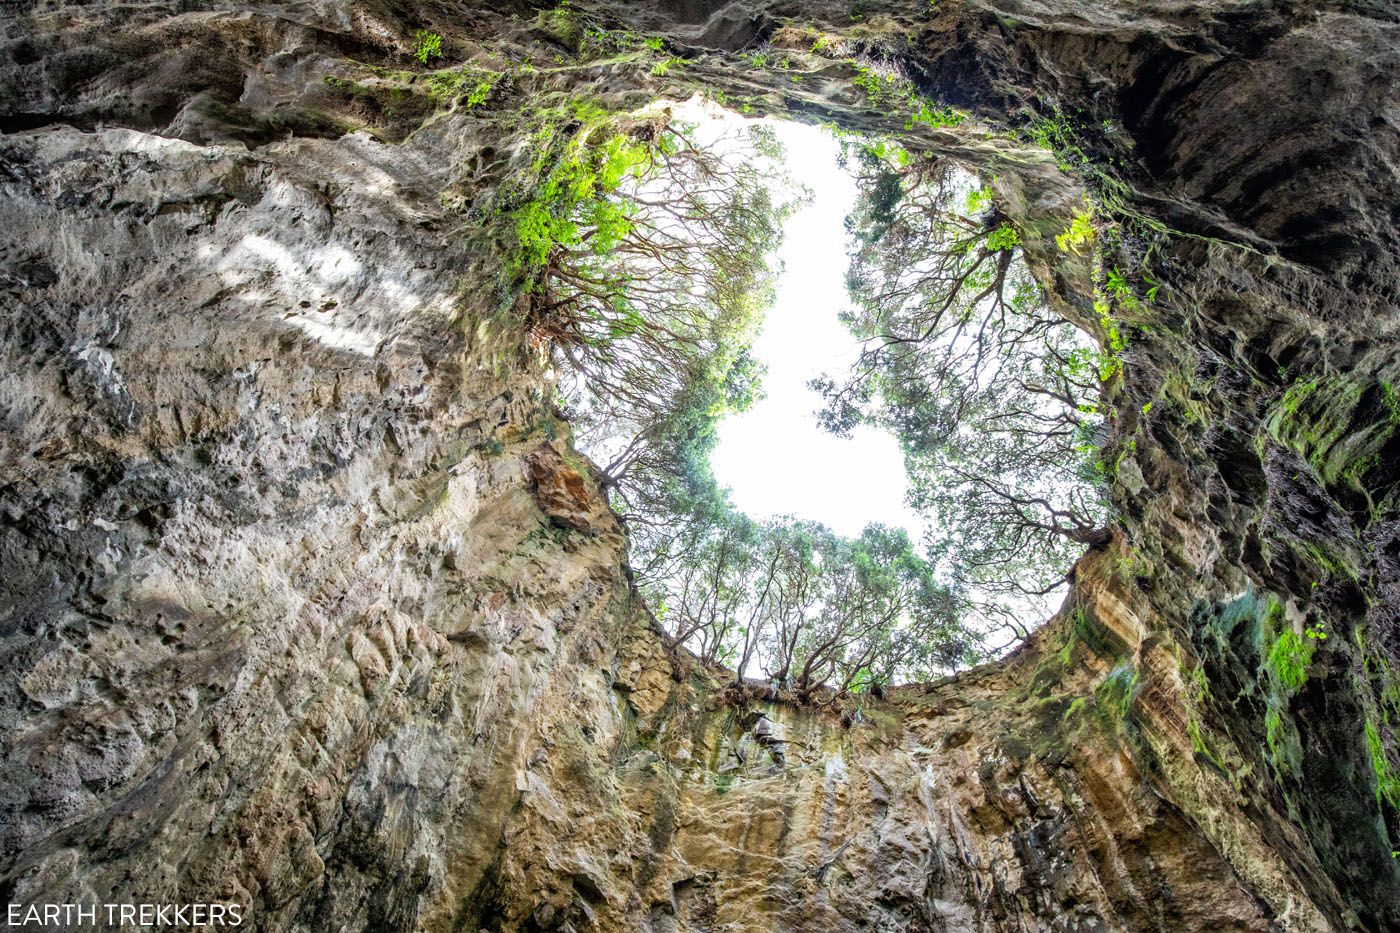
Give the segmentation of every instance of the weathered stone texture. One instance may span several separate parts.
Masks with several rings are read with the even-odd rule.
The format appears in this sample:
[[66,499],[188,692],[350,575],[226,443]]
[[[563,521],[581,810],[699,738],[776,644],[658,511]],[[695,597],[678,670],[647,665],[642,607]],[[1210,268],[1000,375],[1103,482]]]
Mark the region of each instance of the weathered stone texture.
[[[1287,3],[703,3],[599,4],[600,16],[666,35],[688,64],[666,80],[623,56],[576,69],[550,69],[573,52],[522,3],[320,1],[309,3],[15,3],[0,17],[0,420],[0,886],[9,901],[239,901],[262,930],[801,930],[1384,929],[1400,924],[1397,815],[1379,799],[1363,724],[1380,723],[1381,760],[1400,768],[1378,665],[1399,663],[1396,505],[1400,452],[1380,388],[1397,382],[1399,40],[1393,8],[1361,2],[1327,9]],[[900,128],[854,93],[841,61],[805,60],[805,82],[757,70],[729,52],[767,39],[794,49],[808,20],[994,123],[1064,109],[1116,215],[1168,225],[1175,233],[1137,244],[1169,286],[1158,327],[1136,336],[1116,401],[1121,535],[1081,563],[1067,609],[1007,661],[876,701],[807,707],[738,692],[669,650],[630,589],[623,532],[548,404],[538,345],[494,300],[500,251],[481,215],[510,160],[529,156],[511,110],[444,108],[399,82],[416,28],[442,31],[449,53],[486,67],[530,59],[505,95],[592,93],[615,108],[708,85],[773,111],[869,130]],[[1086,183],[1023,141],[981,129],[916,130],[916,141],[990,173],[1023,231],[1028,258],[1069,315],[1090,316],[1088,268],[1052,243]],[[1291,626],[1331,626],[1308,682],[1269,720],[1255,596],[1273,594]],[[1285,390],[1310,379],[1316,394],[1286,403]]]

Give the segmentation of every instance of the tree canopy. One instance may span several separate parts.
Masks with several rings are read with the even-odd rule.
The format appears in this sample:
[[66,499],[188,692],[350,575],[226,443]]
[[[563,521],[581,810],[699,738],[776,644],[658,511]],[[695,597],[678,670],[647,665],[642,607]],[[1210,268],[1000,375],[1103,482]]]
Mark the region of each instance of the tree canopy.
[[977,641],[961,622],[962,599],[936,579],[933,566],[918,554],[905,531],[872,523],[857,539],[842,538],[816,523],[784,518],[760,524],[730,510],[720,521],[691,524],[685,533],[666,542],[666,551],[651,555],[662,562],[645,579],[649,596],[674,636],[694,645],[702,660],[727,664],[738,674],[761,675],[776,686],[807,695],[824,683],[840,691],[861,690],[902,680],[923,679],[967,665],[980,657]]
[[817,382],[828,403],[821,420],[839,434],[866,422],[890,429],[902,442],[915,505],[932,519],[925,557],[903,531],[873,524],[854,540],[796,518],[757,522],[735,511],[709,470],[717,420],[750,405],[761,391],[762,370],[749,350],[762,315],[772,300],[781,227],[801,193],[781,173],[778,143],[761,123],[714,139],[664,113],[629,118],[580,111],[573,122],[543,134],[532,187],[513,212],[518,249],[508,270],[520,283],[518,306],[558,373],[558,397],[579,442],[595,459],[631,539],[632,560],[642,590],[669,631],[704,659],[808,695],[821,684],[848,691],[955,670],[986,656],[983,641],[965,622],[973,607],[1023,632],[1024,597],[1052,587],[1080,546],[1100,535],[1105,508],[1083,463],[1097,426],[1098,376],[1088,340],[1048,309],[1018,254],[1019,233],[998,212],[987,189],[970,189],[951,165],[873,145],[854,147],[860,198],[847,226],[852,245],[848,325],[864,344],[854,371]]
[[1085,546],[1106,541],[1107,510],[1103,479],[1095,460],[1103,420],[1100,407],[1102,361],[1088,337],[1050,308],[1021,257],[1019,231],[997,210],[992,193],[950,161],[859,145],[851,147],[860,195],[847,224],[853,254],[847,283],[855,307],[844,319],[863,347],[851,372],[813,382],[827,400],[821,419],[830,430],[843,435],[862,422],[885,427],[901,440],[911,481],[911,503],[928,517],[930,552],[953,585],[965,592],[983,617],[1025,636],[1025,613],[1046,611],[1036,599],[1054,590]]
[[623,499],[624,513],[642,522],[659,502],[687,498],[686,491],[713,485],[707,470],[715,420],[721,413],[746,409],[758,393],[762,372],[747,350],[773,293],[774,255],[784,221],[800,193],[783,181],[771,128],[758,124],[706,140],[697,127],[663,113],[578,128],[530,201],[517,212],[517,234],[530,284],[525,296],[526,313],[536,336],[549,344],[557,366],[559,399],[580,444],[599,458],[605,482]]

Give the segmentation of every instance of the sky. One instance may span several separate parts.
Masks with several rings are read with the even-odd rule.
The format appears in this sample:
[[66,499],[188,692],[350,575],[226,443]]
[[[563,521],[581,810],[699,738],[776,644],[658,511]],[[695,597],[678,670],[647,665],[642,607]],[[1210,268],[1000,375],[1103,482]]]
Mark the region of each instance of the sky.
[[780,255],[784,268],[777,286],[777,297],[754,347],[754,355],[768,367],[763,384],[767,396],[744,413],[724,417],[718,428],[719,441],[710,461],[718,482],[730,489],[735,507],[756,520],[784,514],[821,522],[841,535],[855,536],[871,521],[905,528],[916,543],[922,536],[922,521],[904,502],[907,480],[898,443],[892,434],[861,426],[846,440],[825,432],[814,418],[822,400],[806,383],[826,371],[839,379],[856,356],[857,342],[836,316],[849,304],[844,281],[848,262],[843,222],[856,196],[852,177],[837,165],[838,142],[826,131],[807,125],[777,121],[772,124],[786,150],[788,171],[814,194],[809,204],[789,218]]

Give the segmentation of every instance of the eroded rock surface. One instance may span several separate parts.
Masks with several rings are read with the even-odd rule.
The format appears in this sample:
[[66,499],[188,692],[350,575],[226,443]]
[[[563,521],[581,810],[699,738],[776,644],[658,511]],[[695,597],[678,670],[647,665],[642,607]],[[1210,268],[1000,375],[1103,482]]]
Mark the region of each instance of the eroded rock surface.
[[[587,6],[599,25],[655,32],[684,64],[657,73],[649,50],[589,54],[566,22],[525,3],[23,3],[4,13],[0,84],[1,303],[0,574],[0,880],[10,902],[240,902],[258,930],[1384,929],[1400,925],[1396,770],[1399,440],[1395,407],[1400,44],[1394,10],[1382,4],[670,3]],[[529,159],[528,102],[584,94],[618,110],[707,88],[753,108],[874,131],[905,130],[852,86],[850,58],[887,62],[986,123],[909,131],[922,144],[996,177],[1034,267],[1068,313],[1093,326],[1088,269],[1052,242],[1088,187],[1109,211],[1150,231],[1125,247],[1167,283],[1158,321],[1135,336],[1114,398],[1120,535],[1080,564],[1067,609],[1006,662],[876,701],[807,708],[737,692],[669,650],[630,589],[622,530],[547,402],[539,342],[496,303],[500,248],[485,214],[511,160]],[[505,75],[482,105],[436,95],[410,49],[416,28],[443,34],[445,62]],[[1302,686],[1281,689],[1267,659],[1282,626],[1325,631]],[[1058,157],[1004,127],[1069,113]],[[737,54],[769,40],[792,59],[781,72]],[[807,29],[833,38],[820,55]]]

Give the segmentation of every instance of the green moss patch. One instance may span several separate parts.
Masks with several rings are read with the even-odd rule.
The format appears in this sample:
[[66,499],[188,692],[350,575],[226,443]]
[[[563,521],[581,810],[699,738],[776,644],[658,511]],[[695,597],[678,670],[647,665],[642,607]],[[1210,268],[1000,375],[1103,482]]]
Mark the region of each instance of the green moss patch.
[[1299,689],[1307,679],[1307,674],[1314,652],[1314,646],[1311,640],[1298,635],[1292,629],[1286,628],[1277,634],[1265,658],[1267,668],[1277,684],[1285,691],[1291,693]]
[[1383,382],[1361,380],[1348,376],[1300,380],[1288,388],[1266,417],[1264,425],[1268,434],[1275,442],[1296,452],[1306,460],[1323,483],[1330,486],[1350,489],[1371,499],[1373,490],[1368,489],[1368,476],[1379,464],[1382,451],[1400,426],[1400,401],[1393,386]]
[[1139,686],[1139,673],[1131,661],[1124,661],[1111,670],[1107,676],[1095,687],[1095,700],[1100,712],[1119,721],[1125,720],[1129,714]]
[[1365,733],[1372,767],[1377,780],[1376,795],[1377,802],[1386,804],[1400,812],[1400,776],[1392,766],[1387,756],[1379,726],[1369,719],[1365,724]]

